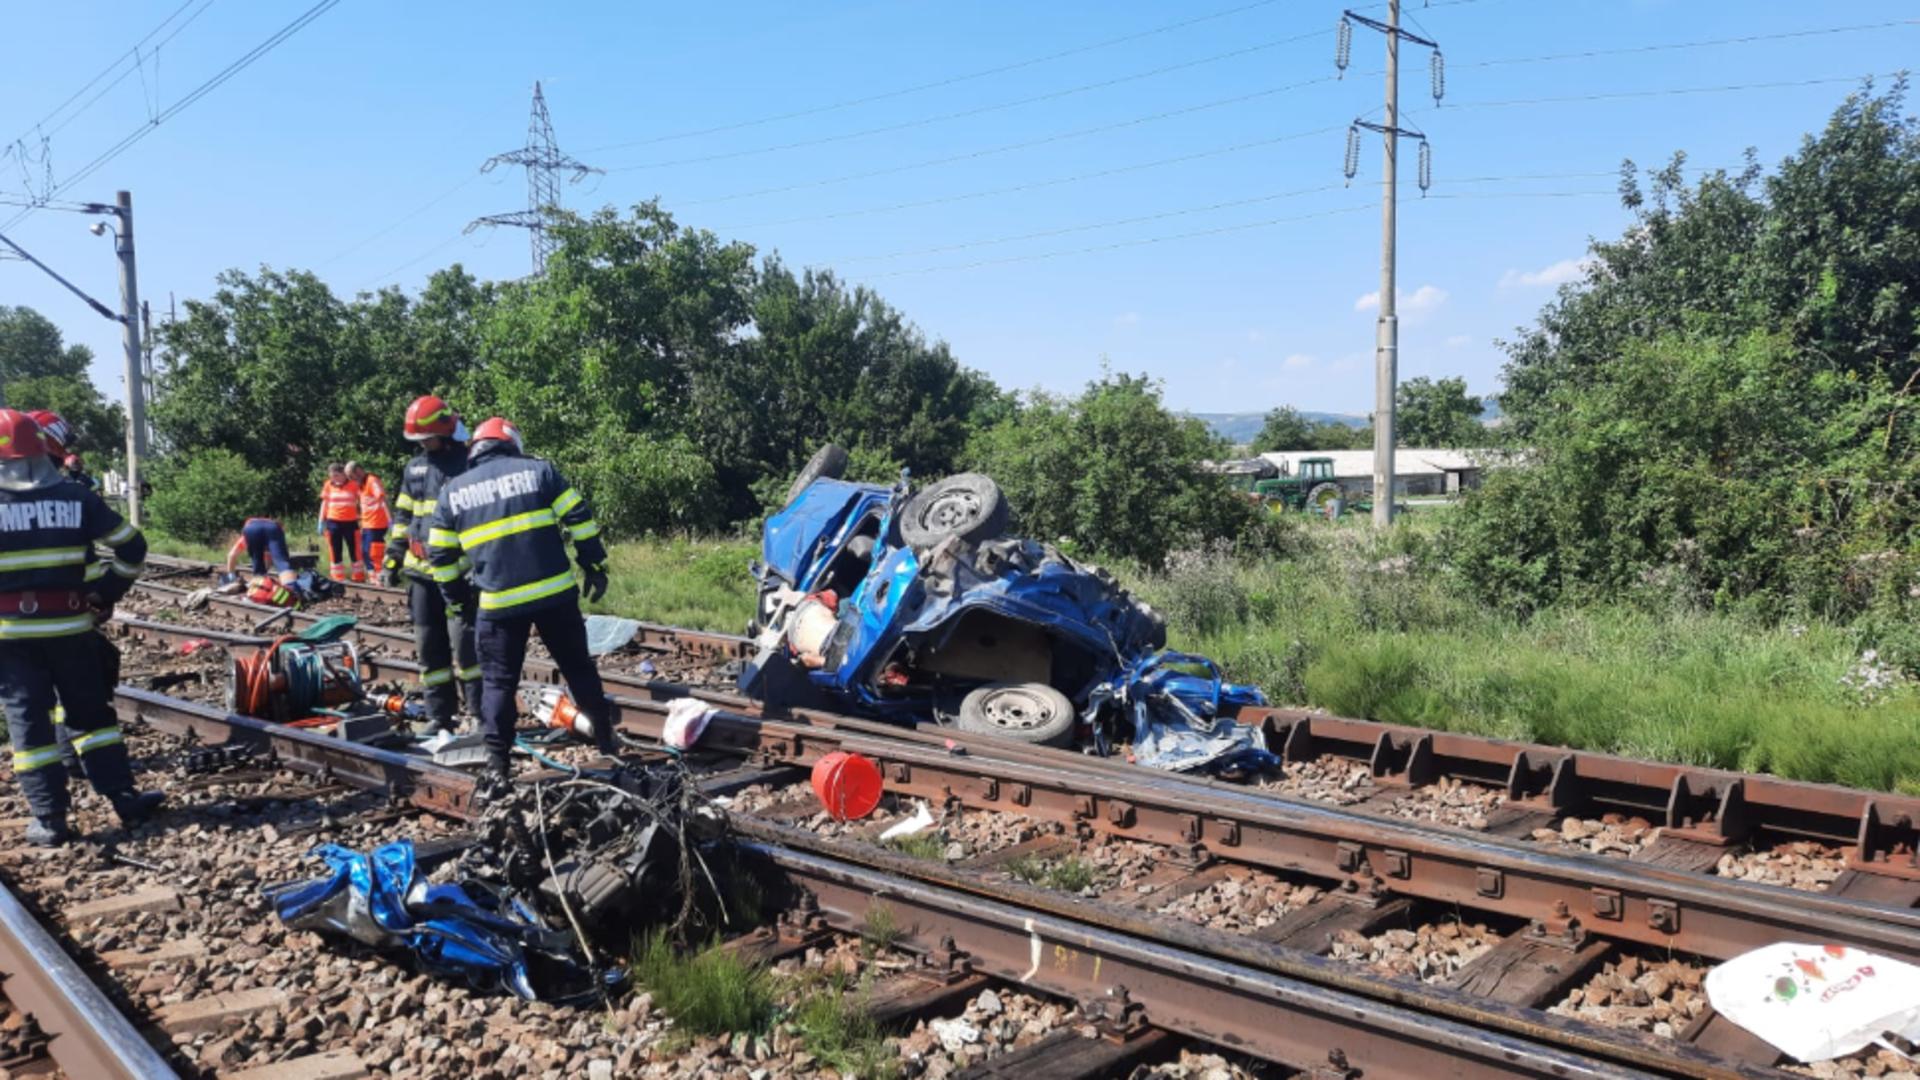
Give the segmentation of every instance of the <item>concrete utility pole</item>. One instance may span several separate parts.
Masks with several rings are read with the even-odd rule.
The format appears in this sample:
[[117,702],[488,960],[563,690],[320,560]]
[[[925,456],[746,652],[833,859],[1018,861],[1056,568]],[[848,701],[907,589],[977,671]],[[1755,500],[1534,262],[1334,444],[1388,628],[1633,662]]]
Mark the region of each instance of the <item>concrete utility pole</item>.
[[1401,136],[1420,140],[1420,185],[1423,192],[1430,184],[1430,150],[1424,134],[1399,124],[1399,44],[1403,38],[1432,50],[1433,95],[1437,103],[1443,92],[1443,70],[1438,44],[1400,27],[1401,0],[1388,0],[1388,18],[1384,23],[1346,11],[1340,24],[1336,64],[1344,73],[1350,53],[1352,22],[1380,32],[1386,41],[1385,98],[1384,124],[1357,120],[1350,126],[1346,174],[1350,182],[1358,167],[1358,129],[1372,130],[1384,136],[1381,274],[1376,340],[1376,396],[1373,414],[1374,448],[1372,525],[1384,529],[1393,522],[1394,504],[1398,332],[1396,293],[1397,185],[1397,147]]
[[142,525],[141,462],[146,452],[146,437],[144,360],[141,345],[141,308],[138,296],[133,223],[130,192],[118,191],[114,211],[119,220],[115,238],[116,252],[119,257],[123,336],[128,410],[127,443],[127,519],[136,526]]
[[[1382,267],[1376,340],[1376,398],[1374,416],[1374,463],[1372,525],[1379,530],[1392,524],[1394,505],[1395,402],[1397,383],[1396,245],[1397,233],[1397,136],[1389,135],[1383,139]],[[1386,33],[1385,127],[1397,131],[1400,0],[1389,0],[1388,29]]]

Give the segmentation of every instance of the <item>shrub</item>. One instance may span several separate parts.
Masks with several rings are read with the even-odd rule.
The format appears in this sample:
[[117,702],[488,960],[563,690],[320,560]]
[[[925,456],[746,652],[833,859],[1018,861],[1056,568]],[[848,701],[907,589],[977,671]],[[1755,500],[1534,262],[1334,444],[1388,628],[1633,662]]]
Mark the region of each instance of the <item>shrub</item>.
[[707,528],[720,524],[719,489],[713,465],[683,436],[664,439],[603,426],[580,447],[570,447],[562,465],[571,481],[587,496],[597,519],[611,538],[626,538],[659,531]]
[[263,514],[269,509],[273,479],[248,465],[236,452],[215,449],[156,461],[152,474],[154,490],[146,505],[157,528],[175,537],[201,543],[213,543],[238,529],[248,516]]

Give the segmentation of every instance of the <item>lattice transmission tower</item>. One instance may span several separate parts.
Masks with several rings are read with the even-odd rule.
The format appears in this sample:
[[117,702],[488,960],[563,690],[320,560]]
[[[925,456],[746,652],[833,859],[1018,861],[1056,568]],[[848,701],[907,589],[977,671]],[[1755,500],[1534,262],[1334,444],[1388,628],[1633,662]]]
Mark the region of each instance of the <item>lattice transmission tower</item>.
[[570,184],[603,171],[586,165],[565,154],[557,147],[551,120],[540,83],[535,82],[527,139],[523,148],[493,156],[480,167],[484,174],[503,164],[525,167],[528,183],[528,206],[526,210],[484,216],[470,223],[464,231],[469,233],[481,226],[511,226],[529,230],[533,277],[543,276],[547,260],[556,246],[547,229],[552,211],[560,207],[560,174],[567,173]]

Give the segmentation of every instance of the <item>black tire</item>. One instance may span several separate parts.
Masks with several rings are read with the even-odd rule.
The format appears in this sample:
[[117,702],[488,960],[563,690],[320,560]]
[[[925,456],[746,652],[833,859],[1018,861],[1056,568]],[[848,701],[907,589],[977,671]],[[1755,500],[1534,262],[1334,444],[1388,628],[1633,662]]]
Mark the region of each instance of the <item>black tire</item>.
[[1337,484],[1328,482],[1317,485],[1307,493],[1305,501],[1306,508],[1315,513],[1330,516],[1338,516],[1339,510],[1335,509],[1329,515],[1329,504],[1338,504],[1343,502],[1343,492]]
[[837,479],[844,475],[849,461],[847,451],[835,444],[829,443],[821,446],[793,481],[786,496],[785,504],[790,504],[809,486],[817,479]]
[[955,535],[967,543],[978,543],[1000,537],[1007,528],[1009,513],[1005,500],[996,482],[982,474],[964,473],[948,477],[912,494],[897,517],[902,542],[918,551],[929,549]]
[[1071,741],[1077,717],[1070,701],[1061,691],[1042,683],[991,683],[979,687],[968,693],[961,704],[956,725],[961,731],[995,736],[1038,745],[1066,745]]

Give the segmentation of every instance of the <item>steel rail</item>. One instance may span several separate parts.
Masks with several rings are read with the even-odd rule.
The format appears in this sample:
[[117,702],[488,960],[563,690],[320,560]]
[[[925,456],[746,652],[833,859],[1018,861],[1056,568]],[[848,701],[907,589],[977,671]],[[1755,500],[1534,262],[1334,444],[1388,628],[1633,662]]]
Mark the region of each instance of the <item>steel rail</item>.
[[741,846],[791,887],[808,893],[826,924],[847,934],[869,933],[875,912],[886,912],[901,944],[1015,984],[1080,1001],[1086,1014],[1117,1038],[1151,1027],[1174,1032],[1312,1073],[1333,1066],[1329,1075],[1428,1080],[1439,1077],[1603,1078],[1662,1075],[1777,1076],[1772,1070],[1728,1066],[1713,1072],[1643,1071],[1503,1032],[1496,1032],[1112,930],[790,847],[749,840]]
[[[1580,1078],[1644,1076],[1761,1077],[1779,1075],[1686,1047],[1666,1048],[1672,1061],[1663,1064],[1649,1037],[1632,1032],[1618,1037],[1580,1023],[1493,1006],[1478,1011],[1458,993],[1351,973],[1321,972],[1325,980],[1372,992],[1372,997],[1205,953],[1192,945],[1233,953],[1234,936],[1174,927],[1148,937],[1133,936],[1064,911],[1051,912],[802,851],[757,840],[748,850],[812,896],[823,919],[840,930],[861,933],[873,908],[885,906],[910,944],[928,951],[958,943],[975,969],[1031,988],[1082,1000],[1118,1031],[1148,1026],[1189,1035],[1304,1069],[1333,1061],[1375,1077],[1432,1077],[1437,1067],[1446,1075]],[[371,790],[406,796],[436,814],[471,820],[472,800],[419,799],[416,793],[456,782],[426,760],[271,725],[124,686],[116,698],[124,710],[176,731],[212,734],[224,727],[237,739],[265,739],[283,764]],[[793,843],[810,841],[772,826],[743,821],[745,829]],[[1311,976],[1313,964],[1332,965],[1297,953],[1281,958]],[[1496,1015],[1503,1030],[1476,1028],[1469,1020]],[[1621,1061],[1659,1066],[1643,1072]]]
[[11,891],[0,885],[0,990],[50,1038],[46,1050],[67,1077],[109,1080],[148,1080],[178,1076],[164,1057],[144,1040],[134,1025],[86,974]]
[[[1644,863],[1551,851],[1529,843],[1295,800],[1215,782],[1197,781],[1063,751],[985,737],[952,740],[965,752],[950,750],[948,737],[840,717],[771,719],[719,708],[702,738],[702,749],[739,752],[762,763],[808,767],[838,749],[859,752],[878,763],[893,794],[1059,822],[1079,831],[1098,832],[1279,872],[1310,874],[1364,895],[1400,895],[1588,930],[1603,938],[1674,949],[1723,960],[1763,945],[1813,936],[1920,963],[1920,910],[1720,878]],[[656,684],[644,696],[610,694],[622,731],[659,740],[668,703],[685,688]],[[362,658],[372,678],[417,678],[418,666],[380,655]]]

